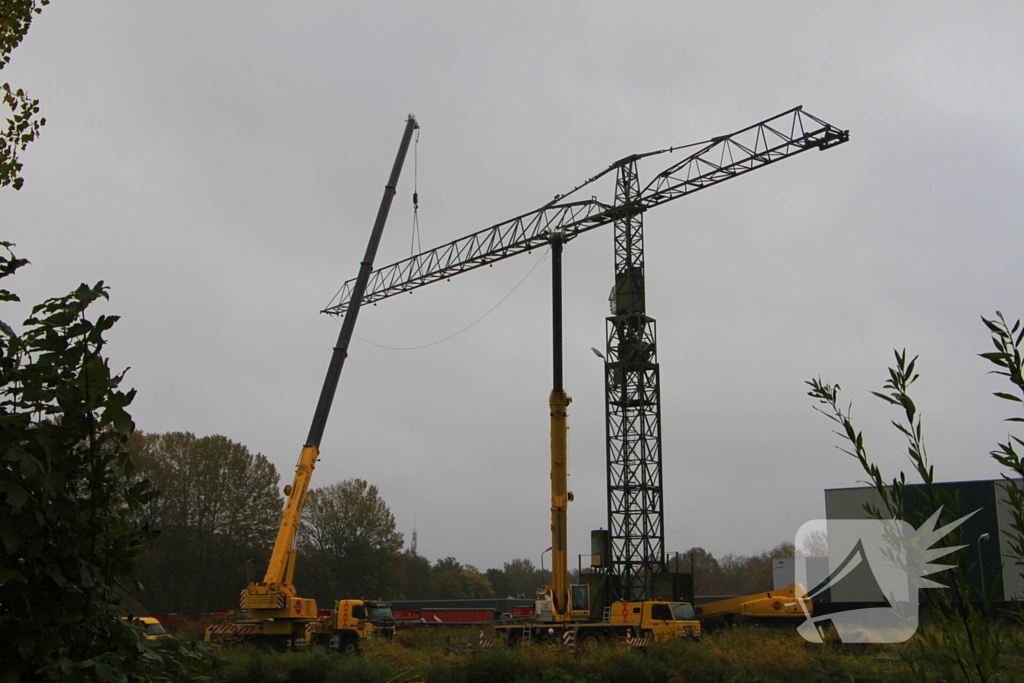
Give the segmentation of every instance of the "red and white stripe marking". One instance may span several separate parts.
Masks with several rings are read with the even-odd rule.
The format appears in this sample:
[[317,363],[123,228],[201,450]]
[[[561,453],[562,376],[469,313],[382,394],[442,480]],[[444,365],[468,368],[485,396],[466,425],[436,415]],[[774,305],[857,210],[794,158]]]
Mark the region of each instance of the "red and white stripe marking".
[[212,625],[207,627],[207,633],[220,635],[227,634],[235,634],[242,635],[252,633],[255,627],[253,625],[235,624],[226,624],[222,625]]

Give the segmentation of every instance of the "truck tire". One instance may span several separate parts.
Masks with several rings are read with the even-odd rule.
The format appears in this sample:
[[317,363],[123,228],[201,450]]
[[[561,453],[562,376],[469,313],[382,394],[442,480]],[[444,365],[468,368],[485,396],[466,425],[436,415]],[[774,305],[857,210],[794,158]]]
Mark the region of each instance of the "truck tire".
[[339,648],[339,652],[347,656],[356,655],[359,651],[359,645],[356,639],[351,638],[347,638],[341,641]]
[[601,638],[599,634],[593,633],[588,633],[580,637],[579,642],[580,647],[583,651],[590,652],[596,651],[601,645],[603,639]]

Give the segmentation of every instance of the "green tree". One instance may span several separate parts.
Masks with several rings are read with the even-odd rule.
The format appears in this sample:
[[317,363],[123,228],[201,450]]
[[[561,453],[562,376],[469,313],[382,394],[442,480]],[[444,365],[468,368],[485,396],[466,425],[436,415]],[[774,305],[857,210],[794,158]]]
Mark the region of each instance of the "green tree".
[[431,564],[428,560],[410,548],[393,557],[387,568],[387,576],[389,589],[386,593],[391,600],[411,600],[426,599],[430,597]]
[[436,562],[433,568],[431,583],[431,598],[438,599],[479,599],[495,597],[493,587],[485,576],[481,574],[477,568],[471,565],[463,565],[453,557],[447,557]]
[[380,495],[377,487],[361,479],[348,479],[341,482],[310,491],[303,514],[299,556],[296,581],[302,594],[317,599],[318,604],[329,605],[338,599],[363,596],[383,597],[392,588],[383,580],[387,575],[387,567],[402,550],[403,536],[396,529],[395,518]]
[[[25,150],[28,144],[38,137],[41,127],[46,123],[45,118],[35,118],[39,113],[39,101],[30,97],[22,88],[13,87],[6,81],[0,84],[0,98],[10,115],[6,116],[7,128],[0,131],[0,187],[11,186],[20,190],[24,182],[21,172],[23,166],[18,155]],[[0,71],[9,64],[12,52],[24,39],[35,15],[41,13],[43,6],[49,4],[49,0],[3,0],[0,4]]]
[[504,563],[502,569],[488,569],[484,577],[491,583],[495,597],[511,597],[532,599],[541,586],[550,583],[550,572],[543,571],[535,567],[529,558],[520,558]]
[[153,434],[135,433],[128,445],[141,475],[148,477],[163,494],[144,508],[143,517],[150,527],[160,532],[140,559],[137,572],[145,590],[144,599],[155,611],[194,613],[234,608],[239,591],[247,582],[247,574],[264,570],[280,519],[282,499],[278,489],[279,476],[275,466],[264,456],[221,435],[199,437],[187,432]]
[[[771,549],[755,555],[741,556],[730,553],[707,565],[709,569],[717,565],[713,584],[719,595],[748,595],[773,590],[774,584],[773,559],[781,557],[795,557],[795,549],[791,542],[783,542]],[[703,594],[698,590],[697,595]]]
[[[125,445],[134,425],[126,410],[136,392],[119,389],[125,373],[113,373],[103,355],[104,335],[115,324],[117,316],[86,317],[89,305],[109,296],[102,282],[35,305],[21,332],[0,321],[0,541],[0,680],[120,681],[144,679],[147,650],[120,617],[113,591],[118,582],[131,582],[133,559],[148,533],[134,524],[133,513],[155,495],[146,481],[132,480],[133,468]],[[0,278],[7,277],[28,262],[12,255],[9,243],[1,243],[6,254],[0,256]],[[0,302],[18,302],[17,295],[0,288]]]
[[705,596],[721,594],[718,586],[721,569],[719,562],[710,552],[700,547],[694,547],[682,554],[677,565],[672,567],[673,571],[688,571],[693,570],[694,591],[695,595]]

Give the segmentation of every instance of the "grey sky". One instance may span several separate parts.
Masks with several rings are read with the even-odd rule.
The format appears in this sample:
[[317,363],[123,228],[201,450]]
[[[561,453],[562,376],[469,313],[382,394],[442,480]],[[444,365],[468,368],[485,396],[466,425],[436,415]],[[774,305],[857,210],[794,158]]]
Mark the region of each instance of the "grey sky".
[[[317,314],[344,280],[355,275],[408,112],[422,123],[417,158],[422,243],[426,249],[533,209],[627,155],[729,133],[796,105],[852,133],[851,142],[821,155],[813,151],[646,214],[648,312],[657,319],[662,369],[667,549],[749,554],[772,547],[824,512],[822,489],[854,485],[863,475],[806,396],[803,381],[817,375],[843,385],[874,457],[893,475],[906,461],[883,406],[867,392],[881,387],[895,346],[921,354],[919,396],[933,463],[942,480],[993,478],[1000,473],[986,455],[1006,433],[1010,405],[989,395],[1004,388],[975,354],[988,349],[980,314],[1024,315],[1017,276],[1024,173],[1024,69],[1019,40],[1024,12],[1018,3],[631,2],[280,2],[187,0],[171,3],[54,2],[38,19],[4,76],[41,99],[48,125],[26,155],[26,189],[3,192],[4,236],[34,263],[13,284],[27,303],[103,278],[113,289],[108,310],[124,317],[111,335],[111,358],[140,392],[132,412],[141,430],[223,434],[269,456],[288,481],[309,425],[339,321]],[[408,539],[415,517],[421,554],[491,567],[520,556],[534,560],[549,546],[548,413],[550,362],[549,268],[546,261],[492,314],[451,341],[415,351],[389,351],[357,339],[342,377],[313,485],[359,476],[379,486]],[[602,368],[589,349],[603,346],[612,267],[612,230],[586,234],[566,247],[566,388],[570,394],[571,554],[589,553],[589,529],[606,526]],[[356,334],[376,344],[410,348],[438,341],[473,323],[505,296],[544,255],[534,252],[363,310]],[[414,170],[411,152],[377,261],[379,267],[409,255]],[[639,167],[644,182],[667,165],[658,158]]]

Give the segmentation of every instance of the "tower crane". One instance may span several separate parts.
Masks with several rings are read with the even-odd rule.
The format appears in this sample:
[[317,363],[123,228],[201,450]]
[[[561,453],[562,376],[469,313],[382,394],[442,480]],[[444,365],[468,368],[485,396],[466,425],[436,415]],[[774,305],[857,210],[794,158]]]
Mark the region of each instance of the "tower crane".
[[[698,143],[627,156],[539,208],[373,271],[360,304],[354,304],[351,295],[359,281],[349,279],[323,313],[342,315],[353,306],[373,303],[550,244],[556,256],[553,269],[564,244],[593,229],[612,223],[615,234],[615,281],[610,300],[612,316],[608,317],[605,361],[608,512],[611,574],[618,576],[621,600],[650,600],[652,578],[665,565],[657,348],[654,319],[646,314],[643,249],[643,214],[653,208],[812,149],[825,150],[848,141],[850,134],[808,113],[799,106],[735,132]],[[560,313],[554,315],[555,382],[550,398],[552,442],[552,585],[553,611],[568,619],[570,611],[566,575],[566,523],[565,410],[570,400],[561,386]],[[690,154],[656,174],[648,184],[641,186],[637,163],[649,157],[686,151]],[[602,201],[595,196],[582,199],[584,189],[613,172],[616,178],[614,198]],[[560,291],[553,298],[556,312],[560,305]]]

